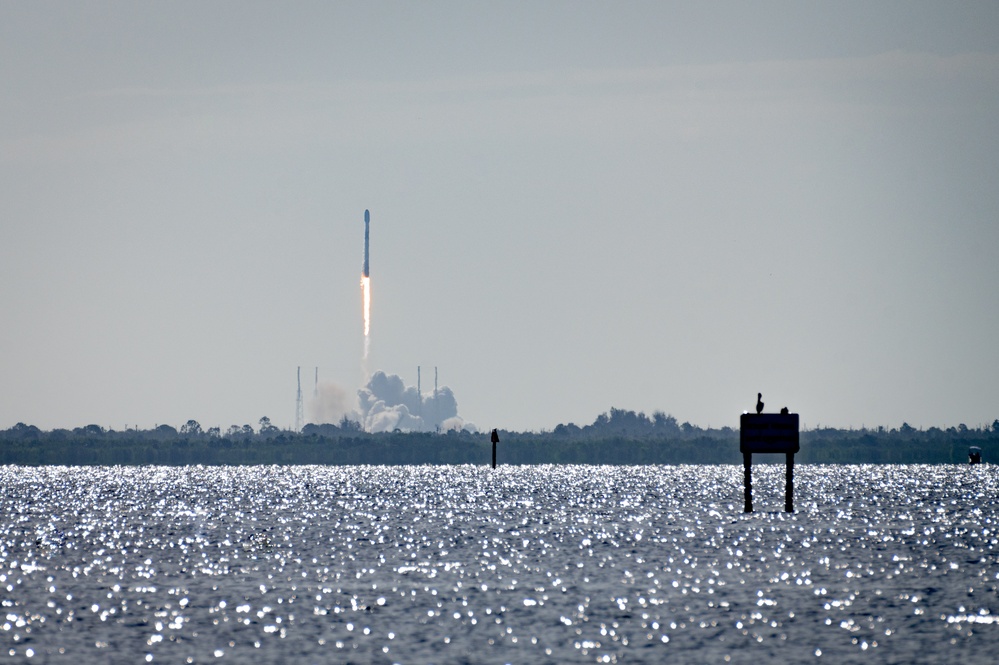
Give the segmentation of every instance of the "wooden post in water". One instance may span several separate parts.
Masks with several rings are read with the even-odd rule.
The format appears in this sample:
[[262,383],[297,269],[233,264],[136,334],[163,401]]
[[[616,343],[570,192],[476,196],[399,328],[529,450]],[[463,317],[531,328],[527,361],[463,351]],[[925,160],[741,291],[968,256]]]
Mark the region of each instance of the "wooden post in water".
[[793,485],[794,463],[794,453],[788,452],[786,456],[785,489],[785,512],[794,512],[793,503]]
[[497,462],[497,444],[499,440],[497,429],[493,429],[491,434],[492,450],[492,468],[495,469]]
[[745,452],[743,455],[744,477],[744,512],[749,513],[753,512],[752,499],[752,468],[751,453]]
[[744,475],[744,512],[749,513],[753,512],[752,497],[752,453],[784,453],[786,461],[785,486],[785,512],[793,512],[793,481],[794,455],[799,449],[798,414],[746,414],[741,415],[740,432],[740,451],[743,455]]

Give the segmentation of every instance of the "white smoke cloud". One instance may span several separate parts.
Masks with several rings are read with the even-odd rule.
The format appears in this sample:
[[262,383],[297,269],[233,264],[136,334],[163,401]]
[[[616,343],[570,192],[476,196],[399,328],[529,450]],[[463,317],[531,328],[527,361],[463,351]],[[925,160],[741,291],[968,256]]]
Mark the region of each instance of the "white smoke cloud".
[[447,432],[445,431],[455,430],[459,431],[464,430],[475,432],[477,429],[473,424],[467,423],[461,418],[456,416],[456,417],[446,419],[441,424],[441,430]]
[[445,386],[434,392],[422,393],[415,386],[406,386],[399,375],[390,375],[379,370],[372,375],[366,387],[358,391],[361,424],[367,432],[392,431],[396,429],[404,431],[445,431],[453,429],[476,431],[474,424],[465,421],[457,414],[457,402],[451,389]]
[[353,400],[342,387],[332,382],[326,381],[320,383],[316,394],[309,403],[309,421],[315,424],[339,424],[344,417],[351,421],[358,422],[366,432],[382,432],[398,430],[409,432],[463,430],[478,431],[474,424],[467,422],[458,415],[457,402],[451,389],[446,386],[439,388],[435,395],[433,391],[422,393],[414,386],[406,386],[401,377],[378,370],[372,375],[365,387],[357,390],[357,401]]

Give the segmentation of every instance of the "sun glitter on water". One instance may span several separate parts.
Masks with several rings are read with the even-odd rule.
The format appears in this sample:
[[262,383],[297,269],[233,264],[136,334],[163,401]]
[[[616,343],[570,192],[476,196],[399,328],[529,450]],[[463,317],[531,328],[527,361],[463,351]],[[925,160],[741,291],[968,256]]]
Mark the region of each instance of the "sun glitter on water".
[[800,465],[796,512],[782,511],[783,464],[757,464],[758,512],[741,513],[742,465],[651,466],[499,465],[480,464],[391,466],[195,466],[35,467],[0,465],[0,563],[2,651],[9,662],[75,663],[126,662],[178,663],[211,657],[239,663],[330,662],[468,663],[561,663],[799,663],[863,665],[872,662],[996,662],[999,552],[999,465]]

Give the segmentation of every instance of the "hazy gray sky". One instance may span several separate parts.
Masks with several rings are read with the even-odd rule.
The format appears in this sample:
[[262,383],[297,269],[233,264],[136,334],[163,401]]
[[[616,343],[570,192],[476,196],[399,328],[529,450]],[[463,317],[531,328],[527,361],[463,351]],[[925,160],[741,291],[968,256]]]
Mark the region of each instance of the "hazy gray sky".
[[786,405],[813,426],[976,426],[999,415],[999,2],[854,2],[1,2],[0,14],[0,428],[22,421],[47,429],[96,423],[114,429],[198,420],[204,427],[251,423],[266,415],[281,427],[294,423],[296,366],[303,365],[304,391],[311,395],[312,367],[353,394],[363,381],[360,277],[364,209],[371,209],[372,332],[369,370],[382,369],[432,387],[434,365],[454,392],[460,415],[482,428],[549,429],[560,423],[586,424],[611,407],[668,413],[701,426],[734,426],[761,390],[770,410]]

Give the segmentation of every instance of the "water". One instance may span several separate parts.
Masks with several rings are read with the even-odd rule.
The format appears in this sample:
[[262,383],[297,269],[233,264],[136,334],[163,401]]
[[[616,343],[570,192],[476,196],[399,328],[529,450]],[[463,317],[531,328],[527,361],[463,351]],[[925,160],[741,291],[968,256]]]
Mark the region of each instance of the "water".
[[321,467],[0,468],[0,659],[22,662],[564,663],[569,662],[862,662],[993,661],[999,648],[997,466],[796,466],[796,513],[783,513],[783,465],[754,465],[755,514],[742,515],[742,467],[699,467]]

